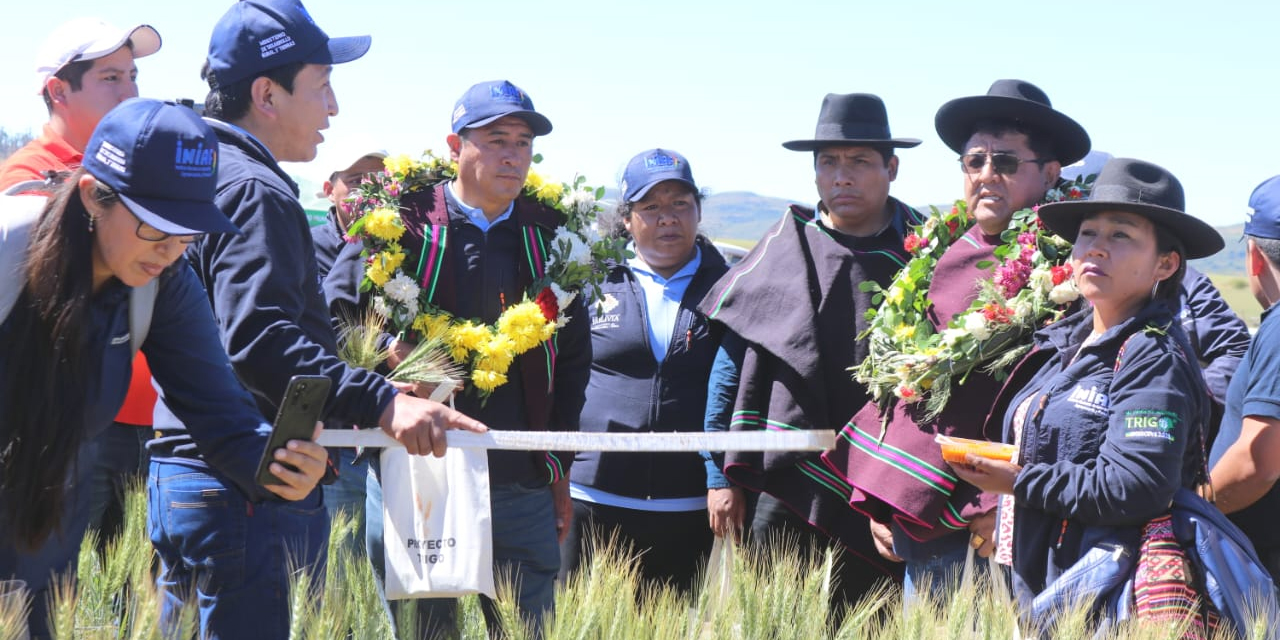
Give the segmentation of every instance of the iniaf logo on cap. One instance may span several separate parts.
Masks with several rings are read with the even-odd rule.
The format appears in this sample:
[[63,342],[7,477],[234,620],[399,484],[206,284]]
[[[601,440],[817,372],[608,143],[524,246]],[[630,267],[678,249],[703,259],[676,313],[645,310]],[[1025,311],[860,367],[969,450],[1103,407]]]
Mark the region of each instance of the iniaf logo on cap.
[[519,104],[523,102],[524,98],[524,93],[508,82],[504,82],[503,84],[490,87],[490,97],[494,100]]
[[452,115],[452,123],[457,123],[460,119],[466,115],[467,111],[465,105],[459,104],[455,109]]
[[216,167],[216,150],[204,147],[203,142],[198,143],[194,148],[185,146],[182,140],[178,140],[176,144],[175,159],[175,168],[181,177],[196,178],[204,178],[212,176]]
[[662,153],[658,153],[645,158],[645,165],[646,169],[652,172],[668,170],[679,167],[680,161],[672,156]]
[[94,157],[100,162],[114,170],[122,173],[126,171],[126,153],[103,139]]

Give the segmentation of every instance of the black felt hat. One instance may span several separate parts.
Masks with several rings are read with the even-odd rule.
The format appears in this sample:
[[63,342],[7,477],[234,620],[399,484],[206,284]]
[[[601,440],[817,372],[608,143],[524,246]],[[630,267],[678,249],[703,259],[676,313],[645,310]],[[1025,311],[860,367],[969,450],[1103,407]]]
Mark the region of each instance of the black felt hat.
[[1103,211],[1126,211],[1144,216],[1154,224],[1166,228],[1180,240],[1186,251],[1185,259],[1197,259],[1215,254],[1224,247],[1224,239],[1212,226],[1184,212],[1185,200],[1183,188],[1175,176],[1165,169],[1148,162],[1127,158],[1113,158],[1100,170],[1088,200],[1068,201],[1042,205],[1038,210],[1038,215],[1047,228],[1066,239],[1075,240],[1084,217],[1090,214]]
[[890,133],[886,110],[882,100],[876,95],[863,93],[833,94],[826,95],[823,101],[813,139],[793,140],[782,144],[786,149],[798,151],[812,151],[832,145],[858,145],[909,148],[920,144],[922,140],[910,138],[893,138]]
[[963,154],[965,144],[972,135],[975,123],[987,119],[1010,120],[1025,124],[1051,140],[1058,161],[1063,165],[1071,164],[1085,157],[1091,148],[1090,138],[1082,126],[1066,115],[1053,109],[1048,97],[1041,89],[1026,81],[1010,79],[994,81],[986,95],[958,98],[945,103],[935,115],[935,127],[943,142],[954,151]]

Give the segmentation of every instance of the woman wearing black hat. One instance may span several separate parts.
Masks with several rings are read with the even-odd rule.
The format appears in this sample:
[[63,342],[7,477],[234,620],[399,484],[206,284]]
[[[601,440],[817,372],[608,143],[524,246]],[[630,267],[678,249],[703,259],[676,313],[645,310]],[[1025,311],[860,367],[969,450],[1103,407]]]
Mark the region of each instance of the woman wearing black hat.
[[[24,579],[32,588],[31,633],[38,637],[45,633],[46,588],[51,573],[72,570],[86,526],[89,491],[77,486],[93,454],[92,437],[110,424],[126,393],[135,343],[140,346],[164,395],[200,437],[235,443],[260,455],[270,428],[234,376],[220,342],[203,287],[181,257],[187,244],[202,234],[239,232],[213,203],[218,142],[211,128],[188,108],[152,100],[133,99],[120,104],[103,119],[86,148],[85,161],[47,202],[34,196],[10,197],[0,239],[0,264],[6,272],[0,290],[0,577]],[[257,500],[278,497],[293,501],[307,496],[323,474],[327,458],[323,446],[298,441],[276,457],[298,468],[296,472],[272,465],[285,485],[265,489],[254,484],[254,465],[241,469],[240,489]],[[131,306],[150,308],[150,322],[131,321]],[[156,283],[151,299],[132,295],[132,289],[149,287]]]
[[[1136,549],[1146,526],[1146,540],[1162,540],[1157,517],[1166,513],[1177,488],[1197,486],[1204,470],[1201,437],[1209,417],[1208,393],[1193,352],[1176,317],[1180,281],[1188,260],[1212,255],[1223,247],[1223,239],[1212,227],[1183,212],[1183,191],[1176,178],[1159,166],[1119,157],[1109,162],[1099,175],[1090,200],[1049,204],[1038,209],[1042,221],[1051,231],[1075,240],[1071,263],[1074,282],[1091,306],[1037,333],[1034,350],[1016,367],[992,415],[1002,415],[1006,439],[1019,445],[1014,464],[968,455],[970,466],[956,465],[957,474],[985,491],[1014,495],[1014,509],[1002,509],[996,546],[1012,545],[1014,587],[1024,615],[1029,615],[1035,596],[1048,588],[1091,547],[1103,526]],[[1168,598],[1162,613],[1178,618],[1196,615],[1195,595],[1181,555],[1166,559],[1179,578],[1140,566],[1135,580],[1136,610],[1143,611],[1144,581]]]

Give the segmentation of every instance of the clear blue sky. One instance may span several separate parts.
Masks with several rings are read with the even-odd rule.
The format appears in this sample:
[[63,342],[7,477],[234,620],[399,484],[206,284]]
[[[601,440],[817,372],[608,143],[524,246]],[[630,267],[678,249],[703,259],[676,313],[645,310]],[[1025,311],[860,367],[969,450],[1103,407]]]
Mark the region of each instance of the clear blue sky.
[[[301,176],[320,179],[340,157],[369,148],[416,153],[427,147],[442,151],[454,100],[473,82],[506,77],[527,90],[556,128],[535,146],[546,158],[541,170],[561,179],[584,174],[592,184],[615,185],[622,165],[635,152],[661,145],[687,155],[700,184],[716,192],[744,190],[805,202],[816,199],[810,155],[783,150],[781,141],[811,136],[822,97],[828,92],[872,92],[885,98],[894,135],[925,139],[922,146],[901,152],[901,171],[892,193],[913,204],[948,201],[958,196],[962,180],[953,154],[936,138],[932,116],[950,98],[980,94],[997,78],[1025,78],[1046,90],[1055,106],[1085,125],[1097,149],[1152,161],[1173,170],[1186,187],[1189,211],[1218,226],[1243,221],[1249,192],[1262,180],[1280,172],[1277,28],[1280,23],[1280,3],[1251,0],[1094,2],[866,2],[861,0],[742,2],[457,1],[443,2],[312,0],[306,3],[317,23],[332,36],[370,34],[374,44],[364,59],[337,67],[333,77],[342,113],[332,121],[319,163],[292,167]],[[0,77],[0,125],[10,130],[37,129],[46,116],[35,91],[33,52],[57,21],[82,14],[101,17],[118,24],[145,22],[157,27],[165,43],[158,54],[138,61],[143,96],[204,98],[205,88],[198,77],[212,25],[231,3],[223,1],[62,0],[50,5],[27,2],[8,8],[7,52]]]

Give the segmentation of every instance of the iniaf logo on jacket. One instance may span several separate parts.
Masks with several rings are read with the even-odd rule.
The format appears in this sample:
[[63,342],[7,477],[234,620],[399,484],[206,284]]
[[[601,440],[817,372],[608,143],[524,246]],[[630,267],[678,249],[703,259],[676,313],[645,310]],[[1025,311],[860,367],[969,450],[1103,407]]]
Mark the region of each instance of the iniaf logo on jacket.
[[1077,383],[1076,387],[1072,391],[1068,398],[1069,401],[1077,407],[1091,413],[1099,414],[1106,413],[1109,407],[1109,398],[1107,394],[1099,392],[1096,384],[1086,390],[1081,384]]

